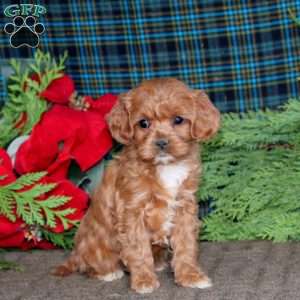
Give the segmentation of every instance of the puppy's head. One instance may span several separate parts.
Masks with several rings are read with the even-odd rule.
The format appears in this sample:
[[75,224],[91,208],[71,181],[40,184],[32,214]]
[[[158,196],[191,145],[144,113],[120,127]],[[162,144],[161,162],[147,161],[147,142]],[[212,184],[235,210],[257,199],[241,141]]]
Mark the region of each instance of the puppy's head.
[[218,111],[213,105],[206,94],[201,90],[193,90],[188,88],[185,84],[178,80],[171,78],[147,80],[139,86],[125,94],[120,95],[117,103],[107,117],[108,124],[113,137],[118,141],[126,145],[131,144],[135,147],[138,155],[141,159],[155,163],[166,163],[174,161],[185,156],[189,153],[191,143],[208,139],[215,134],[218,129],[220,116]]

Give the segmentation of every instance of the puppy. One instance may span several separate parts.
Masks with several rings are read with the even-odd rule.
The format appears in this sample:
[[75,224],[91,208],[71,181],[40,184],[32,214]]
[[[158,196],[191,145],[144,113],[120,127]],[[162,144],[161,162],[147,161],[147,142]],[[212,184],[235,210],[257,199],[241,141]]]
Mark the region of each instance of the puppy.
[[106,281],[111,281],[122,277],[124,267],[131,273],[131,288],[139,293],[149,293],[160,286],[155,271],[163,269],[166,265],[166,251],[172,250],[171,264],[177,284],[186,287],[205,288],[211,285],[210,279],[203,273],[198,265],[198,239],[199,222],[197,215],[197,202],[194,194],[198,187],[198,180],[201,170],[199,158],[199,142],[208,139],[218,131],[220,114],[203,91],[190,89],[181,81],[170,78],[146,80],[135,89],[119,96],[117,103],[107,117],[108,124],[112,135],[117,141],[125,145],[121,153],[109,163],[102,180],[92,198],[91,205],[81,223],[75,238],[75,246],[68,260],[54,271],[54,275],[65,276],[76,271],[83,272],[90,276]]

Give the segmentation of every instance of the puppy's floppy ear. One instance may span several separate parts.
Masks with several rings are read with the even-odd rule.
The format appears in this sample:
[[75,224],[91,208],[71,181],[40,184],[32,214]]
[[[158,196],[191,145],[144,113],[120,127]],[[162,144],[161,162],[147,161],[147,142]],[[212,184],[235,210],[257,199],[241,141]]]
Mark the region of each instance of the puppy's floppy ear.
[[133,129],[130,120],[129,110],[128,109],[129,93],[127,94],[119,94],[117,102],[110,112],[106,117],[110,131],[114,139],[121,143],[126,145],[129,144],[133,136]]
[[202,90],[195,90],[192,92],[192,96],[194,103],[194,116],[192,121],[191,130],[191,137],[199,141],[208,139],[214,135],[218,130],[220,123],[220,114],[216,107],[212,103],[206,93]]

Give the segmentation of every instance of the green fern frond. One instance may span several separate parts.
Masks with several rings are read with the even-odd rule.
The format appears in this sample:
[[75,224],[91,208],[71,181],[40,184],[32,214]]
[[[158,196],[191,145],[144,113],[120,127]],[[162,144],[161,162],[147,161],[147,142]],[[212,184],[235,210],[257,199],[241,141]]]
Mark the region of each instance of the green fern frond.
[[24,269],[17,263],[9,261],[4,260],[0,260],[0,271],[6,271],[11,270],[19,272],[22,272]]
[[[43,226],[52,228],[56,227],[58,221],[62,223],[66,230],[70,225],[74,225],[73,222],[68,219],[67,216],[75,212],[75,208],[69,208],[61,209],[61,207],[71,200],[71,197],[62,195],[52,195],[45,199],[40,199],[41,196],[44,196],[56,187],[56,183],[37,183],[47,172],[39,172],[37,173],[31,173],[21,176],[14,182],[5,186],[0,186],[0,214],[5,215],[10,221],[15,221],[17,216],[23,219],[27,225],[32,225],[37,224]],[[27,189],[23,190],[25,186]]]
[[[51,57],[49,53],[44,53],[38,50],[35,53],[33,58],[34,62],[25,68],[21,68],[21,63],[13,58],[10,62],[13,72],[9,79],[8,92],[8,97],[9,99],[5,104],[0,113],[0,147],[4,147],[16,137],[21,134],[26,134],[30,133],[33,127],[40,119],[42,113],[47,110],[49,104],[38,96],[55,79],[61,77],[64,69],[64,64],[67,57],[66,51],[62,56],[58,58],[58,61]],[[19,119],[22,113],[26,113],[27,119],[24,126],[20,129],[14,127]],[[38,75],[40,82],[38,83],[30,78],[30,74],[34,73]]]
[[203,178],[197,195],[201,202],[213,199],[211,206],[214,211],[204,219],[204,229],[201,238],[211,240],[243,240],[264,238],[276,241],[300,240],[300,203],[299,199],[300,187],[300,100],[292,99],[285,104],[279,111],[253,112],[241,115],[235,114],[224,115],[222,128],[219,134],[211,141],[203,145],[202,155],[203,167]]
[[76,226],[75,228],[74,226],[73,228],[62,233],[57,234],[50,231],[48,231],[44,229],[42,229],[42,234],[44,238],[52,243],[57,246],[66,249],[72,249],[74,245],[74,237],[77,230]]
[[0,200],[1,198],[0,205],[0,213],[1,215],[5,215],[10,221],[14,222],[16,221],[16,217],[14,213],[13,214],[14,205],[15,207],[13,195],[6,190],[0,188]]
[[6,188],[10,190],[18,190],[24,188],[24,187],[32,185],[37,182],[48,173],[46,172],[37,172],[33,173],[29,173],[25,174],[18,178],[13,183],[6,185]]
[[47,199],[42,201],[41,204],[44,209],[46,207],[51,209],[54,208],[58,208],[58,207],[63,205],[67,203],[67,202],[71,200],[71,197],[66,196],[62,196],[52,195],[54,196],[49,196]]

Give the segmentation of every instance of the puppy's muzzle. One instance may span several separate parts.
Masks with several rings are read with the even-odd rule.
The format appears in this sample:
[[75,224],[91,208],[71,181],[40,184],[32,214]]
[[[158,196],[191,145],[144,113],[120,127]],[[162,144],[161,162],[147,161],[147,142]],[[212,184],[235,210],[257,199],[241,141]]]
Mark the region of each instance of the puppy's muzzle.
[[167,139],[159,139],[155,141],[155,145],[161,150],[165,150],[169,142]]

